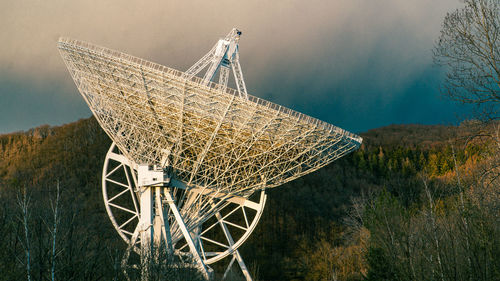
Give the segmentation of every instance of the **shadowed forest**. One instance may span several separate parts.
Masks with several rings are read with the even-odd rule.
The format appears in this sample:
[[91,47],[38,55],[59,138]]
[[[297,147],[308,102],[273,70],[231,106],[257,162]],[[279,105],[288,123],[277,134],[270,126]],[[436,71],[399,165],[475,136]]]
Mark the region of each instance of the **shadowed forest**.
[[[457,127],[412,125],[394,125],[362,133],[365,142],[359,150],[314,173],[269,191],[268,203],[257,229],[240,249],[256,280],[500,280],[500,232],[498,168],[495,156],[498,146],[495,138],[486,136],[495,126],[482,127],[479,133],[476,124],[470,122]],[[127,246],[116,233],[105,212],[100,185],[102,164],[110,141],[94,119],[90,118],[58,127],[43,126],[32,130],[0,136],[0,235],[0,280],[22,280],[26,278],[28,257],[32,280],[51,280],[52,273],[60,280],[123,280],[119,262]],[[468,138],[473,134],[479,137]]]

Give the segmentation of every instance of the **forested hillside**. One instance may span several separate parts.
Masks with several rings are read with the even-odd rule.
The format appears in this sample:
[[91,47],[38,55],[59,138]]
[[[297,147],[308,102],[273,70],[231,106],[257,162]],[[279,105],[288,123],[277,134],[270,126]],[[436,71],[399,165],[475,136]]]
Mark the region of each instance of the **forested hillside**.
[[[364,142],[359,150],[314,173],[269,191],[269,198],[262,218],[255,232],[241,248],[241,252],[257,280],[500,280],[500,221],[499,186],[496,178],[495,141],[491,138],[466,138],[474,133],[468,124],[458,127],[411,125],[393,125],[363,133]],[[100,186],[102,164],[110,141],[94,119],[90,118],[58,127],[43,126],[32,130],[0,136],[0,236],[0,280],[26,280],[28,258],[32,280],[49,280],[52,273],[59,280],[121,280],[120,259],[126,246],[116,233],[105,212]],[[57,201],[58,185],[61,199]]]

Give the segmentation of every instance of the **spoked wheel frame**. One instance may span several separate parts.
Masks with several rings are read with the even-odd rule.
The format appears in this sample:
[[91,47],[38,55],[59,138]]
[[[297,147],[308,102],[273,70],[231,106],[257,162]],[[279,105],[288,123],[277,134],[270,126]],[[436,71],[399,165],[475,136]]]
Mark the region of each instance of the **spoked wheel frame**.
[[[209,218],[204,220],[196,231],[190,232],[199,246],[199,251],[204,263],[208,265],[216,262],[236,252],[238,248],[242,245],[254,230],[262,214],[266,201],[267,195],[263,189],[258,196],[252,200],[240,197],[234,197],[225,202],[223,207]],[[107,153],[103,167],[102,182],[103,197],[107,213],[115,229],[121,237],[136,253],[140,253],[140,244],[137,240],[131,245],[132,237],[138,226],[140,213],[137,183],[137,164],[132,162],[121,153],[113,142]],[[185,251],[188,245],[183,241],[179,241],[175,246],[176,251]],[[177,189],[172,192],[175,198]]]

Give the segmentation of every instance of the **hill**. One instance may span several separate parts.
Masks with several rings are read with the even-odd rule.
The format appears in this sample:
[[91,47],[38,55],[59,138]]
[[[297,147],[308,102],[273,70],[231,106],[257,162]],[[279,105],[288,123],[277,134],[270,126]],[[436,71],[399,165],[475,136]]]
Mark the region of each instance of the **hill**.
[[[258,280],[325,280],[334,274],[338,280],[362,280],[383,272],[391,274],[386,280],[401,280],[400,267],[395,260],[386,257],[385,248],[377,246],[379,242],[373,240],[381,230],[362,220],[371,216],[373,221],[380,210],[396,204],[402,210],[424,211],[428,193],[421,175],[425,173],[433,196],[432,201],[448,202],[450,210],[457,195],[461,193],[453,182],[456,158],[461,168],[470,165],[476,167],[487,148],[484,144],[469,146],[465,149],[454,149],[457,137],[464,134],[465,129],[461,127],[434,125],[392,125],[363,133],[364,143],[360,149],[316,172],[269,191],[269,200],[262,218],[256,230],[240,250]],[[0,275],[0,280],[20,280],[26,277],[27,249],[31,251],[30,269],[34,280],[46,279],[55,263],[59,280],[110,280],[121,275],[119,264],[125,245],[116,234],[105,212],[100,187],[101,167],[110,142],[93,117],[58,127],[43,126],[23,132],[0,135],[0,234],[7,239],[0,240],[0,271],[8,273]],[[53,232],[50,222],[54,220],[54,199],[57,194],[57,184],[61,191],[60,230],[56,247],[58,255],[51,255]],[[31,232],[26,236],[23,227],[23,194],[30,198],[28,224]],[[382,260],[384,265],[394,263],[394,269],[380,268]],[[484,278],[497,277],[498,272],[490,271]],[[489,260],[488,270],[495,265]],[[496,249],[488,254],[499,253]]]

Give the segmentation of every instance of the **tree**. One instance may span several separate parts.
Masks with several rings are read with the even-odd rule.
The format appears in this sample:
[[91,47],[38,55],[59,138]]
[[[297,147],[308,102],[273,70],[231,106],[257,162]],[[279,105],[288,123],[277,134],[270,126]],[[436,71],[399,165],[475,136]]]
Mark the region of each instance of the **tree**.
[[28,281],[32,281],[31,274],[31,241],[29,223],[28,223],[30,215],[30,206],[31,196],[27,194],[26,188],[24,190],[23,195],[18,197],[18,204],[21,211],[21,216],[22,224],[24,228],[24,238],[20,238],[23,244],[26,260],[25,267],[26,265],[26,276]]
[[448,68],[443,88],[443,93],[452,99],[462,103],[475,105],[480,118],[490,120],[499,118],[500,100],[500,2],[496,0],[465,0],[465,7],[454,12],[446,15],[442,27],[441,34],[434,49],[434,59],[437,64]]

